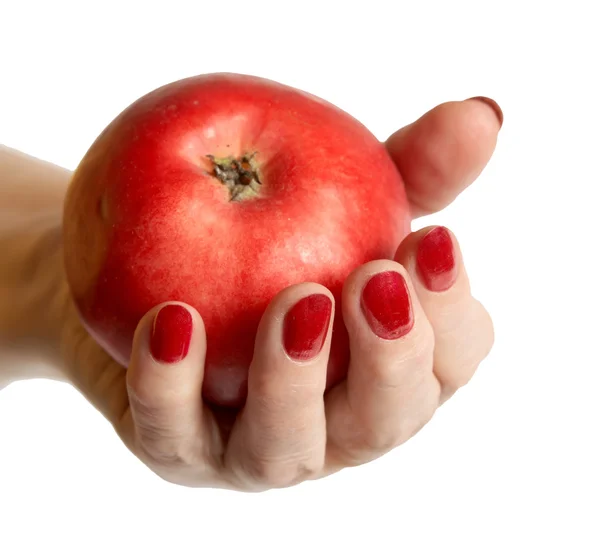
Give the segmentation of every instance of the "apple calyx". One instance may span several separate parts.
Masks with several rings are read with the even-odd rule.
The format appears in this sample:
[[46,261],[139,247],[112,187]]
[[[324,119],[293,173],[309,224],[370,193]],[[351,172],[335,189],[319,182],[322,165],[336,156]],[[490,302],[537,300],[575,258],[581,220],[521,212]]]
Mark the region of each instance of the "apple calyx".
[[229,189],[230,197],[231,202],[244,200],[256,197],[259,193],[259,189],[261,182],[258,175],[256,163],[254,159],[256,153],[243,155],[240,159],[233,156],[222,158],[218,158],[211,155],[205,156],[210,160],[213,165],[212,176],[216,177],[219,181]]

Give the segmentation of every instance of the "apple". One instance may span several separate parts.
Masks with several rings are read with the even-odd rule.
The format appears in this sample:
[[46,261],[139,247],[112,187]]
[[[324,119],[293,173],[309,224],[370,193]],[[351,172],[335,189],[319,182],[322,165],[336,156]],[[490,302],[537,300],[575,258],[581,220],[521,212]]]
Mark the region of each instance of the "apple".
[[197,309],[205,322],[208,346],[202,395],[209,404],[238,408],[244,404],[257,324],[271,299],[281,290],[295,283],[318,282],[333,292],[337,306],[327,378],[328,389],[345,377],[349,360],[348,336],[339,305],[343,283],[352,270],[370,260],[393,258],[397,245],[411,231],[408,204],[402,179],[384,146],[361,123],[334,105],[307,93],[264,78],[220,72],[188,78],[160,87],[134,102],[109,124],[91,146],[76,169],[65,200],[63,229],[67,280],[83,324],[92,337],[120,364],[128,366],[134,333],[141,318],[153,307],[165,301],[182,301]]

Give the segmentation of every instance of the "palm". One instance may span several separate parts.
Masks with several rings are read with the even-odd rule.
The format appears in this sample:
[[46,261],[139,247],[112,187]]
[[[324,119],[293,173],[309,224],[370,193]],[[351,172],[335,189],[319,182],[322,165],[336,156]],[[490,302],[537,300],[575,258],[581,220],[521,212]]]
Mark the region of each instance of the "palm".
[[126,386],[126,370],[106,353],[87,332],[81,323],[74,303],[68,291],[64,289],[63,304],[65,316],[64,327],[61,335],[62,353],[70,379],[73,383],[83,394],[114,426],[121,435],[127,420],[129,404]]

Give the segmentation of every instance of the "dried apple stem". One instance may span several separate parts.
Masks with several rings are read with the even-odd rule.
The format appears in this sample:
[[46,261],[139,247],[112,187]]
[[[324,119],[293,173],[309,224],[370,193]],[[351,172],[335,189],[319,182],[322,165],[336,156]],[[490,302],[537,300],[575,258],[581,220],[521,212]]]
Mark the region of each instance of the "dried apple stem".
[[245,155],[240,158],[236,158],[232,156],[224,158],[217,158],[211,155],[205,156],[213,163],[213,168],[212,175],[216,178],[229,189],[230,197],[230,201],[239,201],[254,197],[258,195],[261,183],[255,159],[255,153],[249,155]]

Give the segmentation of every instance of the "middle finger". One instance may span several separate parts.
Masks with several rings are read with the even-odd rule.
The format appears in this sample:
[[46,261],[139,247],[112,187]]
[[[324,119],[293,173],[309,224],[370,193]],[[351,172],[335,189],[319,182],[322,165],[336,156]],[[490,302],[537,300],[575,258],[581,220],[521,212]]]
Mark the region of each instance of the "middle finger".
[[244,408],[233,429],[226,454],[226,465],[234,477],[252,490],[289,486],[316,475],[323,468],[326,437],[323,394],[325,390],[333,313],[333,298],[326,288],[317,284],[307,283],[286,289],[271,302],[261,321],[256,338],[255,351],[248,378],[248,397]]

